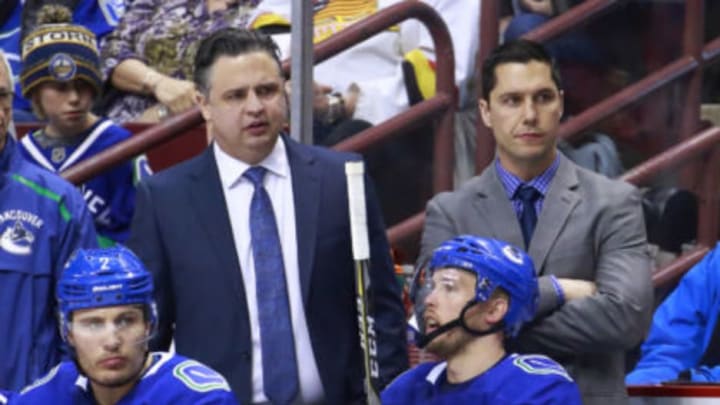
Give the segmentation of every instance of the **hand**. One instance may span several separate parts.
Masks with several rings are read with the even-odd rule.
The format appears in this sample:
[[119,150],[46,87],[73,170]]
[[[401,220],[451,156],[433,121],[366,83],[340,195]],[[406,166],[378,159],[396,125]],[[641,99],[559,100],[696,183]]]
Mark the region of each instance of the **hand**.
[[180,113],[189,109],[195,105],[195,86],[193,82],[186,80],[181,80],[166,76],[163,76],[157,83],[154,89],[154,94],[159,103],[166,106],[170,109],[170,113],[174,115]]
[[[316,116],[322,119],[327,113],[328,109],[328,101],[327,97],[332,91],[332,87],[322,84],[313,81],[313,111]],[[286,92],[289,98],[291,95],[292,87],[290,81],[287,81],[285,85]]]
[[597,290],[596,284],[593,282],[585,280],[562,278],[558,278],[557,281],[563,291],[566,301],[570,301],[570,300],[588,297],[594,294]]
[[551,0],[522,0],[521,3],[523,8],[529,12],[548,16],[552,16],[554,14],[553,5]]

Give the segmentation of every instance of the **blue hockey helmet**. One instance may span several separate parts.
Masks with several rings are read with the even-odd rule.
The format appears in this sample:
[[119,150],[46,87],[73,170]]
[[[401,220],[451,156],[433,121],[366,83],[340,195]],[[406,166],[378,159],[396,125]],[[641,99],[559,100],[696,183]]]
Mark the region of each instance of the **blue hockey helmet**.
[[147,307],[152,330],[157,324],[157,312],[153,297],[153,283],[151,275],[133,252],[122,246],[98,249],[78,249],[68,261],[58,282],[56,291],[60,316],[61,332],[63,339],[67,339],[68,327],[68,321],[72,312],[79,309],[85,309],[123,305],[143,305]]
[[444,242],[434,252],[429,264],[429,269],[430,276],[436,270],[446,268],[456,268],[474,273],[477,277],[475,302],[486,302],[497,288],[502,288],[509,296],[509,308],[503,320],[505,332],[511,336],[515,336],[524,322],[531,321],[535,313],[538,299],[538,285],[534,265],[531,258],[522,250],[503,241],[469,235],[463,235]]

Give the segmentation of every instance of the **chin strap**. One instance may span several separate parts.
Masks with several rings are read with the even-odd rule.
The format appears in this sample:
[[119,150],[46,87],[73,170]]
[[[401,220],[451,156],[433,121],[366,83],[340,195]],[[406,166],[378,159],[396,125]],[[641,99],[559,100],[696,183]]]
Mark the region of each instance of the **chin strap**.
[[459,317],[441,326],[427,335],[420,333],[417,339],[417,346],[421,349],[428,345],[427,344],[438,336],[448,331],[449,330],[459,326],[472,335],[480,337],[498,332],[504,328],[504,322],[502,321],[488,329],[483,331],[470,328],[465,321],[465,313],[474,305],[479,301],[473,300],[467,303],[461,312]]

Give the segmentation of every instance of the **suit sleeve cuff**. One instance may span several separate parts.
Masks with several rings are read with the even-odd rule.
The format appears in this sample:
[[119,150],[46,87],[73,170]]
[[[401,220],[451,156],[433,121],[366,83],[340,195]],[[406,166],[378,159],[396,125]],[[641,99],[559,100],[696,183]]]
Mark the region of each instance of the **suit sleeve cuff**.
[[553,281],[551,276],[542,276],[538,278],[539,290],[539,301],[536,316],[544,316],[549,314],[561,306],[564,300],[562,296],[558,294],[558,286]]

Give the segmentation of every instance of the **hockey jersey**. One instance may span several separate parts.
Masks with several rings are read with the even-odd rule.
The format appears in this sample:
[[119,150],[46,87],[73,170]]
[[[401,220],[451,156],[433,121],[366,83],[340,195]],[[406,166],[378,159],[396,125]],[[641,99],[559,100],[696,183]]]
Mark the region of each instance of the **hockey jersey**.
[[[81,186],[81,192],[93,217],[102,248],[117,242],[123,242],[127,239],[134,208],[136,183],[142,178],[149,176],[151,172],[145,156],[141,156],[133,160],[115,167],[89,180]],[[100,119],[85,133],[78,136],[82,141],[75,145],[43,146],[38,140],[39,130],[33,132],[21,140],[21,149],[25,157],[48,170],[59,173],[88,158],[130,137],[130,132],[106,119]]]
[[577,386],[561,365],[544,355],[524,355],[512,354],[504,358],[491,368],[475,378],[460,384],[449,384],[446,377],[447,362],[423,363],[399,376],[382,392],[381,399],[383,405],[404,404],[402,405],[417,404],[451,405],[458,404],[491,405],[499,404],[508,405],[582,405],[582,400]]
[[71,254],[78,248],[97,248],[96,236],[91,217],[80,194],[73,186],[60,178],[26,161],[17,150],[17,143],[8,135],[4,148],[0,152],[0,309],[0,377],[0,388],[14,390],[20,389],[45,373],[61,360],[61,340],[57,328],[54,292],[54,284]]
[[[237,401],[224,377],[203,364],[176,354],[161,352],[153,352],[151,364],[137,383],[116,405],[138,405],[143,404],[164,405],[237,405]],[[10,405],[48,404],[63,405],[92,405],[96,403],[91,393],[87,377],[79,373],[74,361],[67,361],[59,364],[44,377],[24,389],[10,401]]]

